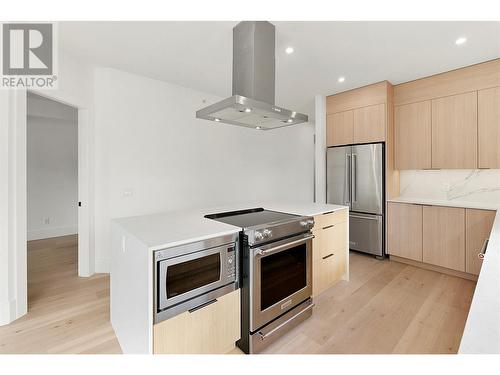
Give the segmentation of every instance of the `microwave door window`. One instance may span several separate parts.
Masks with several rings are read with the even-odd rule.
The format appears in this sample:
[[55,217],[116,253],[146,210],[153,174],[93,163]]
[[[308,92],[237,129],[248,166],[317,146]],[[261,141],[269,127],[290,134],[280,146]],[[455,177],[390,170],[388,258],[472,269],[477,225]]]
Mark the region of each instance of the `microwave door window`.
[[307,251],[306,244],[304,244],[279,253],[267,256],[261,259],[261,310],[264,310],[288,297],[307,286],[307,263],[306,265]]
[[221,276],[221,266],[220,253],[215,254],[168,266],[167,270],[166,287],[167,298],[172,298],[185,293],[213,283],[219,281]]

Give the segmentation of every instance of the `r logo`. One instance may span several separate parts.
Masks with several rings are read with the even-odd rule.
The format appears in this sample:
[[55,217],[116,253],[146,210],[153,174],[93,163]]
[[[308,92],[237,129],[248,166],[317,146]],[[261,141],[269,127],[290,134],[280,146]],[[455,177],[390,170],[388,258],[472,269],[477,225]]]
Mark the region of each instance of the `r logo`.
[[34,24],[29,24],[5,23],[3,27],[3,75],[53,75],[53,25],[48,23]]

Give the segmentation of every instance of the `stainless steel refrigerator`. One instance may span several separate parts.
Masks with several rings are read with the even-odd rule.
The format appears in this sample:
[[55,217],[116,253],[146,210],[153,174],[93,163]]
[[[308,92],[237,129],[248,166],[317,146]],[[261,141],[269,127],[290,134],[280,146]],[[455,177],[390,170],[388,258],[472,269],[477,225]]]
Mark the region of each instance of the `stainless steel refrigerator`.
[[382,257],[384,253],[383,237],[384,229],[384,201],[385,197],[384,188],[384,156],[382,143],[337,147],[331,147],[327,149],[327,203],[346,205],[350,207],[349,234],[350,249],[372,254]]

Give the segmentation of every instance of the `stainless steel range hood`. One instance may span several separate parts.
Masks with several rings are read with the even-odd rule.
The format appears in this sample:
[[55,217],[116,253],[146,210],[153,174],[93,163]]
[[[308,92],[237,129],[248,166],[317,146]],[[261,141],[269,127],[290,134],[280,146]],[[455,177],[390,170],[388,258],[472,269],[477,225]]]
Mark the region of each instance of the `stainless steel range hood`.
[[209,120],[262,130],[269,130],[285,126],[293,125],[309,121],[307,115],[276,106],[275,101],[275,26],[266,21],[245,21],[240,23],[233,28],[233,63],[232,92],[233,96],[197,111],[195,117]]

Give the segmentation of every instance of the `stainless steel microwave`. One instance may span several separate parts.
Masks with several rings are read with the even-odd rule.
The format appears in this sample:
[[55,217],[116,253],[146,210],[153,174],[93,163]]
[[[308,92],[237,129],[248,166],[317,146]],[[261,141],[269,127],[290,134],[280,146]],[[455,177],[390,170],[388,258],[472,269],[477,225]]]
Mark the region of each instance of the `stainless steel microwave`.
[[186,311],[193,311],[213,302],[219,297],[237,288],[238,272],[238,233],[222,236],[167,249],[156,251],[154,256],[156,281],[155,286],[155,323]]

